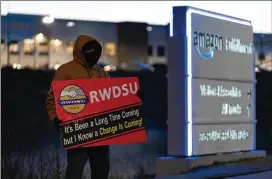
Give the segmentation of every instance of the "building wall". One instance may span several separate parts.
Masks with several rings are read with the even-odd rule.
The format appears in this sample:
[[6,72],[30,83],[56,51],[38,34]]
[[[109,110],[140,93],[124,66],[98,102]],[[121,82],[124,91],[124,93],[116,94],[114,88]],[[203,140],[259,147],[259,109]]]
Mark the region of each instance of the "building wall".
[[35,32],[37,27],[36,28],[38,19],[39,21],[39,16],[26,15],[14,14],[10,14],[6,16],[2,16],[1,14],[1,37],[2,39],[17,40],[22,40],[26,38],[31,38]]
[[[68,27],[65,25],[70,21],[66,20],[58,20],[52,25],[51,32],[51,37],[54,39],[61,39],[64,43],[65,44],[70,41],[75,41],[77,36],[81,34],[93,36],[95,38],[101,43],[104,49],[100,61],[106,63],[113,64],[114,66],[117,62],[117,56],[111,57],[113,56],[108,56],[106,53],[105,47],[106,43],[110,42],[116,44],[117,44],[117,38],[116,25],[115,23],[99,22],[77,21],[72,21],[76,23],[74,27]],[[60,53],[55,54],[53,59],[55,59],[60,63],[62,63],[66,61],[72,59],[71,54],[66,54],[62,52],[58,52]]]
[[[163,64],[167,63],[167,43],[169,34],[168,31],[168,26],[156,26],[151,25],[152,30],[148,32],[148,43],[152,48],[153,53],[152,56],[148,56],[148,61],[150,64],[159,63],[163,63]],[[161,57],[158,54],[158,46],[164,46],[165,48],[165,55]]]
[[131,63],[133,61],[137,61],[146,62],[148,42],[148,34],[146,28],[147,24],[143,23],[122,22],[124,23],[119,23],[117,24],[118,42],[118,53],[119,63],[118,65]]
[[[255,51],[258,52],[262,51],[263,50],[265,52],[263,53],[268,53],[272,51],[272,34],[263,34],[257,33],[255,34],[254,35],[254,41]],[[263,43],[263,48],[262,50],[261,48],[261,43]]]
[[[255,58],[257,66],[258,66],[265,70],[272,71],[272,34],[263,34],[257,33],[255,34],[254,35],[254,40],[255,54]],[[264,59],[259,59],[259,53],[262,52],[264,53]]]
[[[17,39],[20,52],[19,54],[11,54],[9,59],[11,65],[19,63],[22,66],[36,67],[45,65],[50,61],[50,67],[54,68],[56,64],[63,64],[73,59],[71,46],[67,45],[69,41],[74,41],[79,34],[85,34],[93,36],[99,41],[100,41],[104,48],[100,61],[109,64],[116,65],[120,64],[118,57],[118,49],[120,51],[120,46],[118,36],[118,28],[116,23],[83,21],[73,21],[76,25],[73,27],[67,27],[67,24],[70,20],[55,19],[54,23],[48,26],[42,23],[43,16],[14,14],[10,14],[6,16],[1,16],[1,37],[5,40],[6,46],[8,41]],[[167,45],[169,30],[169,26],[147,25],[151,27],[153,30],[147,29],[147,43],[152,49],[152,54],[145,53],[148,51],[146,45],[141,45],[139,53],[136,49],[134,55],[130,56],[130,53],[127,53],[128,57],[125,57],[131,59],[137,56],[136,54],[141,54],[143,57],[139,56],[140,61],[144,61],[150,64],[161,63],[167,64]],[[63,43],[57,50],[53,50],[54,47],[50,47],[50,55],[49,59],[46,55],[39,55],[38,50],[32,55],[26,55],[22,52],[24,44],[24,39],[32,38],[40,32],[51,39],[58,39]],[[264,41],[264,53],[265,51],[267,61],[271,61],[272,41],[272,34],[254,34],[254,43],[256,54],[256,61],[258,61],[258,54],[261,50],[260,46],[260,42],[263,37]],[[2,66],[7,64],[7,48],[1,48],[1,62]],[[108,55],[106,46],[110,43],[115,45],[115,55]],[[164,56],[158,56],[158,47],[160,46],[164,47]],[[144,37],[138,37],[140,38],[145,38],[145,33],[137,34]],[[138,31],[134,28],[135,32],[130,31],[132,36]],[[147,57],[147,58],[144,57],[144,53]],[[9,27],[6,25],[10,23]]]
[[1,46],[2,44],[2,38],[4,41],[4,46],[1,50],[1,65],[4,66],[7,64],[8,59],[10,64],[25,62],[24,57],[23,59],[22,54],[10,54],[8,58],[7,47],[7,42],[14,41],[18,41],[18,48],[21,49],[22,44],[21,44],[24,39],[31,38],[35,33],[37,27],[37,21],[39,20],[39,16],[26,15],[14,14],[10,14],[6,16],[1,16]]
[[[52,69],[57,64],[62,64],[67,62],[73,59],[72,55],[71,50],[67,51],[69,41],[75,41],[76,37],[81,34],[90,35],[96,38],[101,43],[104,48],[100,61],[105,63],[114,65],[118,63],[117,55],[107,55],[107,50],[106,46],[109,42],[114,44],[116,47],[117,41],[116,23],[100,22],[78,21],[73,21],[76,25],[73,27],[67,27],[66,23],[70,21],[68,20],[55,19],[55,20],[52,24],[48,25],[42,23],[42,16],[11,14],[5,16],[1,16],[2,21],[1,25],[2,29],[1,34],[3,41],[4,39],[7,46],[7,41],[14,40],[18,41],[18,45],[21,53],[14,55],[9,55],[10,63],[11,65],[15,63],[20,63],[23,67],[26,66],[34,67],[35,62],[38,66],[42,66],[49,62],[51,64],[49,65]],[[50,48],[49,58],[45,55],[39,55],[38,51],[31,55],[24,55],[23,50],[23,40],[32,38],[39,33],[43,34],[45,38],[53,39],[57,39],[61,41],[62,45],[56,51],[50,44]],[[1,54],[2,60],[2,65],[7,64],[7,48],[3,49]],[[13,28],[6,29],[6,27],[9,22]]]
[[[66,24],[71,20],[56,19],[53,23],[49,25],[42,23],[43,16],[15,14],[10,14],[6,16],[1,16],[2,23],[1,30],[2,39],[4,39],[6,44],[7,41],[14,40],[18,41],[18,46],[20,50],[20,53],[16,55],[9,55],[10,64],[19,64],[23,67],[27,66],[32,67],[45,66],[49,61],[51,69],[57,64],[62,64],[72,60],[71,46],[67,45],[69,41],[74,41],[79,34],[85,34],[93,36],[99,41],[100,41],[104,48],[100,61],[109,64],[116,65],[120,64],[118,57],[118,44],[117,23],[82,21],[73,21],[76,25],[68,28]],[[147,57],[147,49],[146,45],[141,47],[138,53],[136,48],[134,53],[143,55],[140,60],[151,64],[156,63],[166,63],[167,50],[168,26],[162,26],[150,25],[153,29],[147,32],[147,44],[152,47],[153,54]],[[25,55],[23,52],[24,40],[33,38],[41,32],[46,38],[60,40],[62,43],[61,47],[56,50],[52,50],[55,48],[50,46],[49,58],[45,55],[40,55],[37,49],[39,45],[35,43],[36,52],[31,55]],[[107,54],[107,49],[106,47],[109,42],[115,45],[115,55],[111,56]],[[7,64],[7,47],[1,52],[2,61],[2,65]],[[163,56],[158,56],[158,46],[163,46],[165,52]],[[7,29],[7,25],[8,23],[12,24],[12,28]],[[132,55],[127,58],[134,58]],[[134,30],[137,32],[138,28]]]

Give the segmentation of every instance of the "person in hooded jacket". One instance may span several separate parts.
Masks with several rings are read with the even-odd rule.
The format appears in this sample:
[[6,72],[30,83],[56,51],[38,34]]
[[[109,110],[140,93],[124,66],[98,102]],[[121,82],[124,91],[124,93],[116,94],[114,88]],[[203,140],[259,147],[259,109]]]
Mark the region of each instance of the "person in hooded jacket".
[[[73,53],[73,60],[67,63],[62,65],[57,69],[53,78],[53,81],[68,80],[84,79],[89,78],[110,78],[109,74],[96,64],[98,61],[102,53],[102,47],[100,43],[94,38],[86,35],[79,35],[75,42]],[[83,174],[84,168],[87,161],[89,159],[91,170],[91,179],[107,179],[109,174],[110,167],[109,158],[109,146],[99,146],[97,147],[91,147],[71,149],[67,150],[67,158],[66,179],[81,179]],[[46,99],[46,104],[49,117],[59,129],[59,124],[61,123],[61,119],[58,118],[56,114],[56,108],[54,98],[53,90],[51,86]]]

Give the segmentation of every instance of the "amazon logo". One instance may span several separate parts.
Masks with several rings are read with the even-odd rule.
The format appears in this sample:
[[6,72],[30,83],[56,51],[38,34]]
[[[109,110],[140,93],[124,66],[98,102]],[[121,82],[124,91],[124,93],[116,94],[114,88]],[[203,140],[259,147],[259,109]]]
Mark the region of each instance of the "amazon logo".
[[223,49],[223,37],[216,34],[194,31],[193,36],[193,42],[194,46],[196,46],[197,51],[200,57],[206,60],[212,59],[214,56],[215,51],[218,50],[222,51]]

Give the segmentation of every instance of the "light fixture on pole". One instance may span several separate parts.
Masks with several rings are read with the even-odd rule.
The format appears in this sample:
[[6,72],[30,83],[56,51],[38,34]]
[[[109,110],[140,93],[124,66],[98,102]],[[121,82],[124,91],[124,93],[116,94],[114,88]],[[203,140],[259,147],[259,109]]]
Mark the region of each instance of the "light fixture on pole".
[[67,22],[66,26],[68,27],[72,27],[75,26],[75,23],[71,21]]
[[54,18],[51,16],[44,16],[42,20],[43,23],[48,25],[54,22]]

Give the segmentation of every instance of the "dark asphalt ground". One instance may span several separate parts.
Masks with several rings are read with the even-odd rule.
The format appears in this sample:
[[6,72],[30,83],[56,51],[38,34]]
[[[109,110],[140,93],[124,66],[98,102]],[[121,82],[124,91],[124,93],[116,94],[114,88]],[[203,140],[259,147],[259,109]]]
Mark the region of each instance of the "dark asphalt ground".
[[248,179],[247,176],[252,178],[253,179],[272,179],[272,156],[269,156],[264,159],[255,160],[251,161],[245,161],[241,162],[222,165],[204,168],[200,168],[190,172],[179,175],[173,176],[163,177],[159,177],[156,179],[224,179],[222,178],[229,179],[239,179],[241,178],[234,178],[237,177],[244,177],[242,179]]
[[271,170],[269,171],[258,173],[247,175],[240,176],[234,177],[229,177],[225,179],[272,179],[272,170]]

